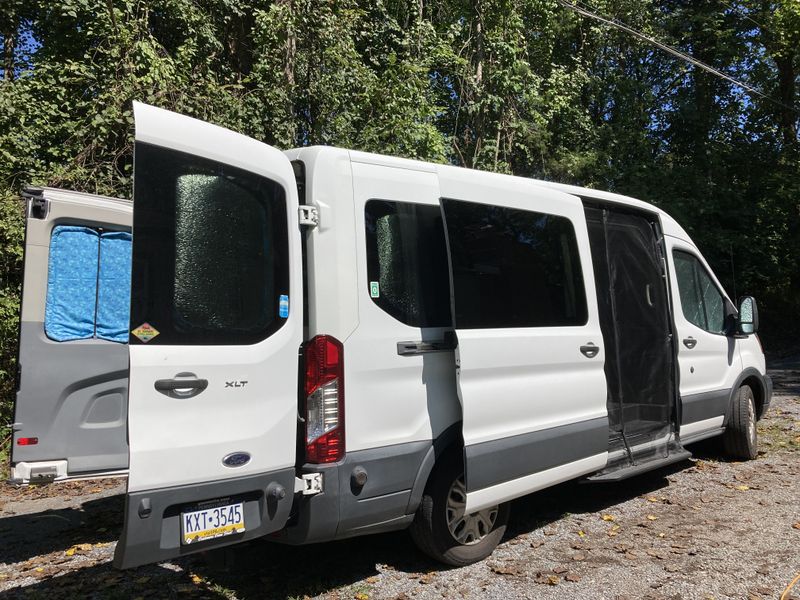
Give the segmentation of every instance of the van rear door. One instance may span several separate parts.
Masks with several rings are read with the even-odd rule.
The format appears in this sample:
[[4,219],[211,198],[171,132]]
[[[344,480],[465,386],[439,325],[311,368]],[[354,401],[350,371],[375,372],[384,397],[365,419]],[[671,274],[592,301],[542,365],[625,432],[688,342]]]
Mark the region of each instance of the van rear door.
[[302,336],[301,256],[296,185],[290,161],[278,150],[236,133],[193,119],[138,103],[134,105],[136,125],[129,405],[130,468],[124,532],[116,550],[115,565],[129,567],[237,542],[276,531],[285,525],[293,499],[297,420],[298,355]]
[[125,473],[129,462],[126,434],[128,352],[126,348],[129,298],[131,202],[70,191],[46,188],[27,190],[24,274],[19,343],[19,357],[11,455],[11,480],[17,483],[38,483]]
[[568,479],[603,468],[607,463],[608,429],[603,341],[599,325],[587,230],[580,200],[570,195],[552,193],[524,180],[441,168],[440,177],[441,203],[447,237],[457,342],[457,382],[463,413],[463,436],[465,447],[465,512],[475,512]]

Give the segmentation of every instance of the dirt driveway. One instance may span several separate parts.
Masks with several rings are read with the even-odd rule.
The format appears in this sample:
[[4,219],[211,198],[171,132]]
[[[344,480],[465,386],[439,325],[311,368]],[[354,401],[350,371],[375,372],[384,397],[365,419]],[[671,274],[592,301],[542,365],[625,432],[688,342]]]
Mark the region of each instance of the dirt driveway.
[[[771,411],[759,426],[761,454],[755,462],[739,463],[720,462],[712,445],[692,448],[696,459],[621,483],[600,485],[565,484],[514,502],[507,537],[489,560],[463,569],[447,569],[420,556],[404,532],[294,549],[259,541],[236,549],[122,572],[112,569],[109,562],[121,527],[124,484],[118,481],[85,482],[24,489],[0,486],[0,598],[151,598],[174,597],[215,598],[344,598],[357,600],[435,598],[778,598],[800,570],[800,359],[775,364],[772,373],[777,387]],[[800,599],[800,582],[784,598]]]

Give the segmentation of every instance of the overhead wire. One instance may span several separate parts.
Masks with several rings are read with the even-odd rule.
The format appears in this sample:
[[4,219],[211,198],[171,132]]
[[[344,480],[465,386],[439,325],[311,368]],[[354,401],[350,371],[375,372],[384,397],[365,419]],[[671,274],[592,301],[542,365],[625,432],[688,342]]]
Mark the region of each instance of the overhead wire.
[[677,49],[627,25],[618,19],[605,17],[590,10],[564,0],[555,0],[563,6],[582,15],[619,29],[668,53],[699,68],[727,81],[739,87],[752,94],[756,95],[777,105],[795,112],[800,112],[796,109],[733,77]]

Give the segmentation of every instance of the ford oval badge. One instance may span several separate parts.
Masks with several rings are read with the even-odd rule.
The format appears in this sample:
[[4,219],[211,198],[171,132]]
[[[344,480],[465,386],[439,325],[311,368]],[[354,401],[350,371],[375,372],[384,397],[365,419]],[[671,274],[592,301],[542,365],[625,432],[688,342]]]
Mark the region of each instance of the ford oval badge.
[[244,452],[235,452],[225,456],[222,460],[222,462],[225,466],[233,468],[240,467],[246,465],[250,461],[251,457],[250,453]]

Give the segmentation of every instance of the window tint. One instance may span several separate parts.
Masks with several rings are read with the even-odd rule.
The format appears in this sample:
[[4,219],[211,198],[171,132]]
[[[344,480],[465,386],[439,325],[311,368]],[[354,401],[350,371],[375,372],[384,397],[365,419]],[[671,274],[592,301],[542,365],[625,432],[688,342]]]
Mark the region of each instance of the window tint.
[[84,226],[60,225],[53,228],[51,236],[48,264],[48,284],[45,308],[45,332],[50,339],[61,342],[94,338],[125,343],[128,339],[128,329],[130,294],[131,234],[126,232],[109,232]]
[[289,274],[286,208],[284,189],[274,181],[237,168],[176,151],[138,143],[135,157],[134,272],[131,328],[147,323],[160,333],[148,343],[183,344],[247,344],[259,341],[278,329],[285,319],[278,313],[282,295],[288,297]]
[[724,333],[725,310],[724,298],[703,266],[695,256],[675,250],[673,254],[683,314],[688,321],[705,330],[714,333]]
[[455,304],[455,324],[460,329],[583,325],[587,320],[587,305],[579,254],[574,228],[567,218],[530,211],[443,199],[452,263]]
[[446,247],[440,208],[436,206],[379,200],[369,200],[365,207],[365,216],[369,295],[380,308],[403,323],[417,327],[451,326],[449,280]]

